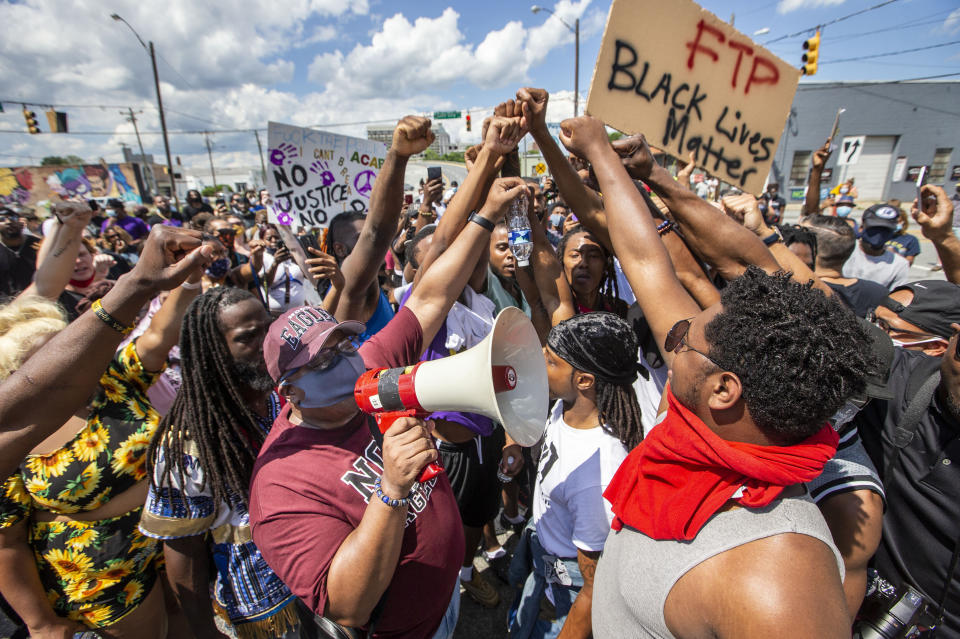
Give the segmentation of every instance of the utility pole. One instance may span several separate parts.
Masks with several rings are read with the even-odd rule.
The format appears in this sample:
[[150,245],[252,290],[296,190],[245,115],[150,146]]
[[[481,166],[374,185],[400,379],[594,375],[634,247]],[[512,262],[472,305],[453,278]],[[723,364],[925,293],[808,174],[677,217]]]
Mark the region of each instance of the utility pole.
[[578,17],[575,22],[575,84],[574,107],[574,117],[578,117],[579,87],[579,64],[580,32],[579,25],[580,21]]
[[[136,116],[132,108],[128,108],[128,116],[127,120],[133,124],[140,153],[141,165],[141,169],[147,188],[147,198],[150,198],[154,190],[156,190],[156,184],[152,169],[146,158],[138,128]],[[142,111],[138,111],[135,113],[142,113]]]
[[164,143],[171,190],[175,203],[175,207],[179,210],[180,206],[176,188],[175,177],[171,156],[165,119],[159,82],[156,59],[153,42],[149,42],[149,52],[152,64],[155,83],[155,88],[157,97],[159,114]]
[[262,186],[266,186],[266,172],[264,159],[261,142],[258,131],[254,130],[256,140],[258,147],[261,165],[262,173]]
[[208,133],[205,133],[205,141],[209,159],[212,178],[214,190],[216,190],[217,183],[216,181],[214,165],[212,155],[212,151]]

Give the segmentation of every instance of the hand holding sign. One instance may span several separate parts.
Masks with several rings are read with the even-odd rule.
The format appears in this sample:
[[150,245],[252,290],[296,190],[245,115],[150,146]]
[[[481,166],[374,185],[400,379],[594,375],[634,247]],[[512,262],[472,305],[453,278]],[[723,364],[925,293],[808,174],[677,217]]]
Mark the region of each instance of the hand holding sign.
[[431,123],[429,119],[417,116],[407,116],[400,120],[394,131],[391,149],[401,156],[408,157],[422,152],[434,142],[435,136],[431,129]]

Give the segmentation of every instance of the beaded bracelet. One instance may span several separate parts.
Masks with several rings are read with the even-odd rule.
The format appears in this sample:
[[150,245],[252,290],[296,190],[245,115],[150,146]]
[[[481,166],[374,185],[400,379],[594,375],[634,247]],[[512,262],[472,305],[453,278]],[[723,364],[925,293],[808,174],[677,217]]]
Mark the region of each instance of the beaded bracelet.
[[661,236],[669,232],[675,228],[675,223],[669,220],[665,220],[659,224],[656,229],[659,236]]
[[375,482],[375,486],[376,496],[386,505],[393,508],[400,508],[405,507],[408,505],[415,494],[415,490],[412,489],[406,498],[400,499],[392,499],[383,493],[381,485],[381,477],[378,477]]
[[97,318],[98,318],[110,327],[125,336],[133,330],[134,326],[125,326],[105,310],[102,306],[101,300],[99,298],[90,306]]

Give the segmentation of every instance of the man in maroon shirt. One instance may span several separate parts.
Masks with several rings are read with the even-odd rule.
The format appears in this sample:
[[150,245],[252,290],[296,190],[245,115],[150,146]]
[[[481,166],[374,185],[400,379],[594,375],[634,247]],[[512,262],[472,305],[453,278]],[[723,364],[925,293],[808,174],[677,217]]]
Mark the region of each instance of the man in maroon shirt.
[[[381,450],[354,399],[353,386],[365,368],[413,365],[435,334],[472,271],[463,265],[475,263],[489,241],[489,230],[523,188],[521,179],[509,178],[495,181],[474,224],[469,224],[418,283],[404,308],[356,354],[351,337],[364,330],[361,323],[349,321],[338,323],[321,308],[303,307],[291,310],[273,323],[263,346],[267,367],[288,402],[263,446],[254,470],[250,498],[250,517],[254,540],[272,569],[311,610],[343,625],[364,628],[382,598],[373,637],[433,637],[455,592],[464,544],[456,503],[445,473],[421,485],[415,482],[422,468],[437,456],[429,428],[420,419],[399,419],[384,435]],[[393,142],[373,194],[400,205],[402,181],[389,179],[396,172],[402,177],[407,156],[426,148],[425,126],[413,127]],[[480,175],[469,174],[457,197],[468,197],[482,187]]]

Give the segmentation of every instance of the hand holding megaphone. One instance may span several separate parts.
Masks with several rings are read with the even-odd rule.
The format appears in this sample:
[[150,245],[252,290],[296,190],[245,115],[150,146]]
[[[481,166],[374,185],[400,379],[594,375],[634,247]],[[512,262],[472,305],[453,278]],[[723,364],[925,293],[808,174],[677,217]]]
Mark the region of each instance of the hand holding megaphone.
[[381,481],[381,489],[388,498],[401,499],[408,497],[413,485],[418,479],[424,467],[436,460],[438,455],[432,436],[432,422],[427,422],[415,417],[401,417],[393,422],[384,434],[382,449],[383,465],[383,473]]
[[[501,423],[513,441],[521,446],[533,446],[543,433],[548,406],[548,387],[545,363],[537,334],[530,320],[516,307],[507,307],[498,316],[490,333],[480,344],[459,354],[402,368],[368,370],[357,381],[354,392],[355,400],[362,411],[374,415],[382,433],[388,433],[396,421],[440,411],[457,411],[481,414]],[[442,467],[432,461],[423,470],[420,481],[426,481],[442,472]],[[516,457],[522,459],[518,449]]]

